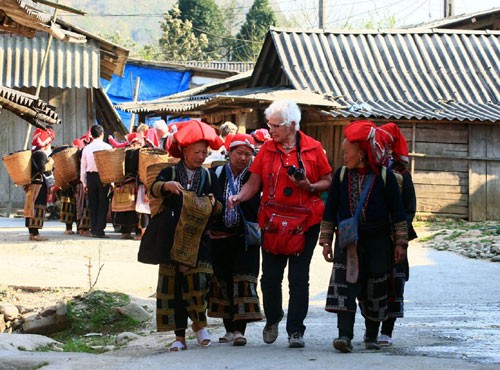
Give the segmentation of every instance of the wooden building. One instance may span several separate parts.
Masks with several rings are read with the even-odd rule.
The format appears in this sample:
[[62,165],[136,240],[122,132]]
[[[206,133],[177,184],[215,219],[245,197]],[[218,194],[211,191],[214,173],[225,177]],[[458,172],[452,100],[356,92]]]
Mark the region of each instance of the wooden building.
[[300,104],[303,111],[302,130],[321,141],[333,166],[338,167],[342,164],[341,147],[343,126],[357,119],[369,119],[378,124],[396,122],[402,129],[409,143],[412,172],[418,197],[418,213],[422,216],[459,218],[473,220],[495,220],[500,218],[500,91],[500,31],[437,30],[431,29],[338,31],[304,30],[288,30],[274,28],[268,33],[253,73],[246,85],[247,90],[226,85],[226,92],[197,91],[161,101],[147,102],[122,108],[147,114],[173,114],[202,117],[212,124],[229,117],[242,118],[243,111],[251,114],[243,120],[246,129],[263,125],[262,111],[270,101],[257,96],[249,100],[256,88],[267,93],[284,89],[295,90],[296,97],[303,93],[315,94],[319,99],[335,102],[337,106],[328,108],[317,103]]
[[[62,124],[54,127],[56,133],[55,146],[69,144],[76,138],[85,134],[90,126],[97,122],[102,124],[108,133],[125,134],[126,130],[122,124],[118,115],[100,85],[100,78],[110,79],[113,74],[122,74],[129,51],[60,20],[52,22],[51,15],[42,12],[18,0],[5,0],[0,3],[0,86],[36,96],[50,105],[57,113]],[[8,110],[2,110],[0,117],[2,128],[0,134],[1,156],[23,149],[30,126],[25,120]],[[0,184],[4,190],[0,195],[0,207],[19,207],[24,201],[23,190],[12,183],[4,166],[0,166]],[[39,95],[35,94],[39,87]]]

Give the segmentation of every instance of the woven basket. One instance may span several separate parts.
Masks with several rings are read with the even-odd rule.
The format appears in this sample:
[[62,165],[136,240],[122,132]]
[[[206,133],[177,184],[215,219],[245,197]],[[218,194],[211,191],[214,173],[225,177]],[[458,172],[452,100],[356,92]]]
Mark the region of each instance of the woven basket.
[[77,147],[69,147],[54,154],[52,157],[54,161],[54,175],[55,181],[57,185],[63,188],[67,188],[71,182],[79,179],[80,173],[80,160],[79,151]]
[[[169,162],[157,163],[152,164],[147,167],[147,179],[145,183],[148,194],[151,186],[155,180],[158,175],[164,168],[172,166],[180,160],[176,158],[170,158]],[[159,197],[160,198],[149,196],[149,203],[150,207],[151,217],[157,213],[161,205],[163,198]]]
[[224,165],[228,162],[225,160],[218,160],[216,161],[212,161],[210,164],[210,168],[212,168]]
[[139,151],[139,165],[138,172],[140,181],[145,184],[147,183],[147,169],[151,164],[160,163],[164,163],[168,162],[169,157],[168,153],[164,150],[157,148],[141,148]]
[[94,157],[99,175],[102,183],[108,184],[113,183],[119,183],[125,181],[125,148],[113,148],[115,149],[101,150],[93,152]]
[[8,172],[13,182],[17,185],[27,185],[31,183],[31,157],[32,153],[31,150],[23,150],[25,151],[20,151],[4,156],[3,159]]

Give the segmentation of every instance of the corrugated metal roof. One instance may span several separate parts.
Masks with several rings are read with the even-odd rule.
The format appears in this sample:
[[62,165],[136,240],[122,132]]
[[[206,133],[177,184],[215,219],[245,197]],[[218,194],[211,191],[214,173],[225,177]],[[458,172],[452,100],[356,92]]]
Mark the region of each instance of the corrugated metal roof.
[[40,127],[45,127],[45,124],[60,124],[61,121],[54,107],[50,105],[36,96],[12,89],[0,86],[0,108],[6,108],[35,126]]
[[335,109],[341,106],[329,97],[314,93],[301,91],[291,88],[272,88],[266,87],[264,88],[257,88],[234,90],[230,91],[172,98],[146,102],[125,103],[115,106],[119,109],[129,112],[138,113],[142,112],[170,114],[178,114],[210,109],[216,107],[237,107],[243,105],[269,105],[270,102],[280,99],[292,99],[302,106],[311,106],[320,107],[324,109]]
[[484,29],[497,30],[500,25],[499,16],[500,18],[500,7],[484,10],[472,13],[469,13],[452,16],[445,18],[411,26],[404,28],[423,28],[430,29],[434,28],[449,29]]
[[468,120],[473,121],[500,121],[500,31],[428,30],[367,30],[355,31],[287,30],[272,28],[267,36],[250,82],[249,87],[291,85],[298,89],[339,97],[337,102],[350,108],[331,112],[334,116],[383,118]]
[[[71,88],[97,88],[100,84],[100,53],[99,46],[92,40],[85,44],[66,43],[54,39],[51,44],[50,53],[46,66],[46,72],[42,79],[42,87]],[[33,87],[38,85],[40,71],[48,40],[46,36],[42,35],[30,38],[8,35],[0,35],[0,85],[8,87]]]
[[[62,28],[57,24],[52,21],[52,16],[27,4],[21,0],[2,0],[0,6],[0,30],[29,37],[33,37],[36,29],[50,34],[59,40],[68,42],[85,43],[86,39],[84,35],[72,32]],[[2,12],[8,18],[2,17]]]

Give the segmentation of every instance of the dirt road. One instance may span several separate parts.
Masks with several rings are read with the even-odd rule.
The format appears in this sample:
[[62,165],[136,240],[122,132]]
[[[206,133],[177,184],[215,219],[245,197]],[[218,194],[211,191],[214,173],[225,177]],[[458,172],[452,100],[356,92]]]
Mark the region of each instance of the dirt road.
[[[310,292],[310,308],[306,323],[306,348],[298,350],[288,349],[283,321],[280,327],[280,336],[274,345],[264,345],[260,335],[265,322],[251,323],[247,332],[248,346],[240,348],[215,343],[208,349],[197,348],[194,338],[188,338],[188,351],[174,354],[166,351],[165,345],[172,337],[152,333],[132,342],[124,349],[100,355],[78,354],[73,353],[0,351],[0,369],[30,369],[43,364],[43,369],[87,369],[91,366],[97,369],[139,369],[178,368],[203,369],[323,369],[327,367],[365,369],[497,369],[500,363],[500,337],[499,333],[500,311],[500,264],[487,261],[468,259],[450,252],[439,252],[414,242],[409,251],[411,275],[405,294],[406,318],[397,321],[393,347],[382,351],[370,352],[365,350],[362,342],[364,327],[362,319],[358,314],[355,328],[354,353],[347,355],[336,353],[330,345],[336,334],[336,317],[323,310],[331,266],[322,259],[320,247],[316,250],[311,267]],[[51,221],[42,232],[52,240],[45,242],[29,242],[21,219],[0,219],[0,284],[19,286],[70,287],[76,291],[85,291],[95,281],[99,267],[103,265],[95,288],[124,292],[154,304],[151,296],[155,291],[157,267],[136,263],[138,241],[124,241],[110,231],[111,239],[96,239],[63,235],[63,224]],[[215,339],[224,333],[218,320],[211,320],[209,329]],[[41,293],[32,295],[33,301],[52,298]],[[422,237],[426,230],[418,230]]]

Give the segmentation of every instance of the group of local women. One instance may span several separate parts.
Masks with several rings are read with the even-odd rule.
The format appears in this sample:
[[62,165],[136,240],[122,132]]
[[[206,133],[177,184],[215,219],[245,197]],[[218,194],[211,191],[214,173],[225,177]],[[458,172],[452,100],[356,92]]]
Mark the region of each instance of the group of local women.
[[[344,128],[344,166],[333,173],[321,144],[300,130],[301,111],[294,101],[278,100],[264,110],[270,137],[260,148],[255,158],[255,142],[250,134],[230,134],[223,143],[212,127],[198,120],[187,121],[179,125],[169,148],[170,154],[181,159],[178,163],[163,170],[151,186],[150,195],[162,199],[162,209],[151,220],[142,239],[138,257],[140,262],[159,264],[156,319],[158,331],[175,331],[176,340],[169,347],[170,352],[187,349],[186,334],[189,318],[199,346],[208,347],[213,342],[207,328],[207,317],[222,318],[226,333],[217,341],[243,347],[247,342],[245,335],[248,323],[266,318],[262,336],[265,343],[274,343],[279,335],[279,323],[284,317],[282,286],[285,268],[288,264],[289,300],[286,313],[286,329],[289,348],[304,348],[305,320],[308,311],[310,263],[319,238],[325,260],[333,263],[325,310],[338,314],[338,335],[332,346],[340,352],[351,352],[357,299],[366,327],[364,342],[367,349],[378,349],[382,345],[390,345],[395,318],[403,315],[403,286],[409,275],[406,254],[409,239],[416,237],[411,225],[415,210],[415,195],[408,169],[408,151],[405,140],[395,123],[379,127],[370,121],[354,121]],[[228,161],[225,165],[208,170],[202,166],[210,148],[217,151],[223,144],[226,148]],[[261,255],[262,265],[261,285],[263,308],[262,313],[257,287]],[[349,220],[358,230],[350,242],[345,225]],[[260,227],[261,235],[257,243],[251,241],[256,222]],[[328,191],[326,205],[319,195]]]

